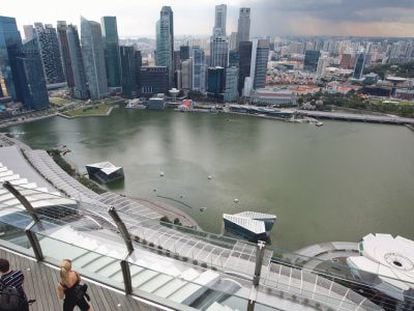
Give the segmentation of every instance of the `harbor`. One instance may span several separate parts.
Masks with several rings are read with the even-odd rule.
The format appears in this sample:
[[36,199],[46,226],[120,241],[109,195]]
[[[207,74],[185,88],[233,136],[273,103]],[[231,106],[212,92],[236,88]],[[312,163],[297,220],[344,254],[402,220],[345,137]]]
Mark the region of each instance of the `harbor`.
[[[414,239],[410,217],[394,218],[395,214],[412,215],[414,181],[412,177],[413,132],[402,126],[356,122],[342,122],[323,120],[324,126],[319,128],[314,125],[279,122],[249,115],[218,113],[182,113],[169,110],[159,111],[114,109],[110,117],[104,118],[74,119],[52,118],[8,128],[7,132],[35,149],[49,149],[64,144],[72,151],[64,157],[80,169],[80,174],[86,174],[85,164],[109,161],[125,170],[125,183],[104,186],[108,191],[173,207],[189,215],[206,231],[221,233],[222,213],[233,214],[248,210],[278,215],[278,222],[270,236],[272,243],[292,251],[320,241],[356,241],[367,232],[377,232],[378,223],[382,224],[384,231]],[[375,219],[360,217],[361,213],[375,213]],[[161,197],[172,198],[178,202]]]

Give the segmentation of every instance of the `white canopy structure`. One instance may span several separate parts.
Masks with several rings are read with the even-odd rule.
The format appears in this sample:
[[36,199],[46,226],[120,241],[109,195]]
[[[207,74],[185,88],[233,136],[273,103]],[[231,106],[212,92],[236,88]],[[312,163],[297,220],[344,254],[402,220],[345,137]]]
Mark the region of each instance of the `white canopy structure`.
[[363,271],[378,275],[381,280],[392,285],[400,290],[404,291],[414,287],[414,241],[405,238],[400,236],[394,237],[389,234],[378,234],[369,234],[365,236],[359,244],[360,256],[349,257],[347,261],[349,265]]

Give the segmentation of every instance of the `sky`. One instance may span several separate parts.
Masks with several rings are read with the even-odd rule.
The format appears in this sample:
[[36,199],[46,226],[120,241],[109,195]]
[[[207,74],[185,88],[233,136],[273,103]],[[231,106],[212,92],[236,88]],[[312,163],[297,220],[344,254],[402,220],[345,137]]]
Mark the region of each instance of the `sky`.
[[316,35],[369,36],[389,36],[414,37],[414,0],[231,0],[227,1],[207,0],[105,0],[1,0],[0,15],[16,17],[20,31],[24,25],[39,22],[55,24],[57,20],[63,20],[78,25],[81,15],[91,20],[99,21],[101,17],[106,15],[117,16],[119,37],[137,37],[142,36],[155,37],[155,24],[159,16],[159,11],[163,5],[170,5],[174,13],[174,27],[175,35],[207,35],[211,34],[214,21],[214,5],[224,3],[228,5],[227,28],[228,33],[237,30],[238,9],[243,6],[251,8],[251,36]]

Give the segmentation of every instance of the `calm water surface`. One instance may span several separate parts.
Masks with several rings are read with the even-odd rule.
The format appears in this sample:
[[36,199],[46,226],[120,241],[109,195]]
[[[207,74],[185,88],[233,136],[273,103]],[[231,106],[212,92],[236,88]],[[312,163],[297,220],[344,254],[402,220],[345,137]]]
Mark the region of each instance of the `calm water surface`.
[[[183,202],[184,205],[168,199],[156,198],[184,210],[193,216],[206,231],[220,232],[222,224],[221,213],[234,213],[245,210],[252,210],[277,214],[278,220],[271,237],[273,244],[292,250],[312,243],[334,240],[356,241],[369,232],[381,232],[401,235],[414,239],[414,133],[405,127],[356,123],[328,122],[321,128],[305,124],[294,124],[248,117],[221,114],[133,111],[115,109],[110,117],[67,120],[58,117],[13,127],[8,130],[33,148],[45,149],[65,144],[73,151],[66,157],[83,172],[85,164],[108,160],[124,168],[126,176],[125,182],[111,190],[136,197],[155,198],[159,195]],[[204,212],[200,212],[200,207],[208,207]],[[233,202],[234,198],[240,199],[238,204]],[[160,171],[166,174],[160,178]]]

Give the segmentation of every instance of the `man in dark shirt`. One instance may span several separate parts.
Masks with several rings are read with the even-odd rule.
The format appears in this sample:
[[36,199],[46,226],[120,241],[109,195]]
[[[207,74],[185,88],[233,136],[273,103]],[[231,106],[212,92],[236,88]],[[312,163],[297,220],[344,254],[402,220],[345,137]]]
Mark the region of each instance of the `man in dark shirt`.
[[23,297],[26,302],[27,298],[23,288],[24,276],[21,270],[11,270],[9,261],[5,259],[0,259],[0,275],[1,273],[0,282],[0,288],[11,287],[15,287],[22,297]]

